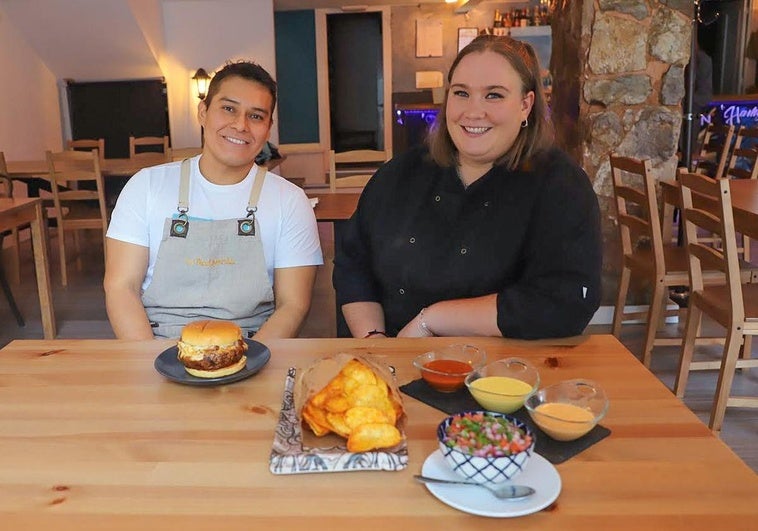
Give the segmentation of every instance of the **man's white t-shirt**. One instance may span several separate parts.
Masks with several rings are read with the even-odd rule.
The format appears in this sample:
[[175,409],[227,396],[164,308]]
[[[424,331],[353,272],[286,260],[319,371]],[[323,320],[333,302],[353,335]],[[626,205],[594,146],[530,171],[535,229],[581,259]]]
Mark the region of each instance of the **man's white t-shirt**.
[[[259,224],[268,275],[273,286],[273,269],[323,264],[323,260],[316,221],[311,204],[303,190],[278,175],[268,172],[262,188],[255,215]],[[176,218],[178,201],[181,162],[179,161],[140,170],[130,179],[119,195],[107,232],[107,237],[149,248],[149,264],[142,286],[143,292],[150,285],[166,218]],[[196,219],[215,220],[244,218],[251,190],[258,167],[254,166],[242,182],[231,185],[217,185],[209,182],[201,175],[198,164],[200,155],[189,160],[191,166],[188,216],[190,220]]]

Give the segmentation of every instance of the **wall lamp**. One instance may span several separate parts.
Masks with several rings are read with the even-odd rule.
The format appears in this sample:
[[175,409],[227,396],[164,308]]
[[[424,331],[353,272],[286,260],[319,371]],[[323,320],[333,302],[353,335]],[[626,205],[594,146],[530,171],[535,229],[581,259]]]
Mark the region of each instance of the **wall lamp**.
[[192,78],[195,81],[196,85],[197,94],[198,98],[202,100],[206,97],[211,77],[208,74],[204,69],[200,68],[196,72]]

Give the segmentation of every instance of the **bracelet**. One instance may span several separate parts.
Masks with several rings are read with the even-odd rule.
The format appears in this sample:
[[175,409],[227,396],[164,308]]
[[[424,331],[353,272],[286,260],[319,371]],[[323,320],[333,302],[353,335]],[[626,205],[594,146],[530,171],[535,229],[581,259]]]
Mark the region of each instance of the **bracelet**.
[[418,321],[420,331],[427,337],[435,336],[435,334],[430,328],[427,324],[424,317],[424,311],[428,308],[422,308],[418,316],[419,320]]
[[385,337],[387,337],[387,333],[381,330],[374,329],[374,330],[368,332],[364,337],[365,340],[365,338],[369,338],[374,335],[381,335]]

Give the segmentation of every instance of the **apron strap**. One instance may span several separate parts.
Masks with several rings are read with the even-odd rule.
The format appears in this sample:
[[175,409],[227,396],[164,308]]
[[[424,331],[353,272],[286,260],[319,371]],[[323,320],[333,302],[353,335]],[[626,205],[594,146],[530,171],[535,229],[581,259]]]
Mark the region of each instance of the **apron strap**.
[[180,214],[185,214],[188,210],[189,183],[190,173],[190,159],[187,158],[182,161],[181,166],[178,209]]
[[248,216],[257,210],[257,205],[265,178],[267,171],[264,166],[258,166],[258,168],[253,186],[252,186],[247,208]]
[[[178,210],[180,214],[185,214],[189,208],[188,202],[189,196],[190,162],[190,158],[182,160],[180,178],[179,193]],[[253,186],[252,185],[247,208],[248,215],[255,212],[267,171],[264,166],[258,166],[258,168]]]

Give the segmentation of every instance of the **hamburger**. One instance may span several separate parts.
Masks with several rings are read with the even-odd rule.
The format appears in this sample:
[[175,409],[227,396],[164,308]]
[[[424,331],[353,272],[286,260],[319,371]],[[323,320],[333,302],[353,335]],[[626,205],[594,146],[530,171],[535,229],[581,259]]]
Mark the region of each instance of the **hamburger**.
[[235,323],[227,321],[209,320],[190,322],[184,327],[178,345],[178,358],[189,374],[202,378],[216,378],[231,375],[241,370],[245,367],[247,359],[245,353],[248,347],[242,336],[242,331]]

